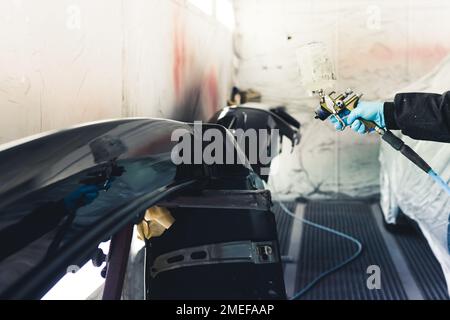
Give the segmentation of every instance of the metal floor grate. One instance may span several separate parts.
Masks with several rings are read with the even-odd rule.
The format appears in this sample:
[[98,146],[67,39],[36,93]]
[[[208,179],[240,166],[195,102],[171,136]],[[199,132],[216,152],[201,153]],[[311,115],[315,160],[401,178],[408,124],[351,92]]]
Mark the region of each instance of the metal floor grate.
[[[360,240],[364,247],[363,252],[359,258],[339,271],[325,278],[313,289],[303,296],[303,299],[324,300],[330,299],[345,300],[400,300],[408,299],[379,229],[370,208],[367,204],[360,202],[343,203],[339,202],[311,202],[306,206],[305,218],[328,227],[344,232]],[[352,242],[337,236],[309,226],[304,226],[300,251],[297,275],[296,291],[298,291],[319,275],[352,255],[357,248]],[[367,285],[367,268],[372,265],[378,265],[381,270],[381,290],[368,290]]]

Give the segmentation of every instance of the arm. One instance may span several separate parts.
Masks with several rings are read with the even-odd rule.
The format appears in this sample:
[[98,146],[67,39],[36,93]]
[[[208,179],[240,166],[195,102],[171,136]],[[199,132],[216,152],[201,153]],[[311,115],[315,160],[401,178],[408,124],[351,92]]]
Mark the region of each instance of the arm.
[[384,104],[384,116],[387,129],[398,130],[414,139],[438,141],[443,142],[450,142],[450,91],[441,95],[428,93],[403,93],[397,94],[393,103],[388,102]]
[[[423,140],[428,140],[442,142],[450,142],[450,91],[441,95],[428,93],[401,93],[396,95],[394,102],[367,102],[361,101],[356,109],[343,118],[346,124],[352,127],[353,130],[362,134],[367,133],[363,123],[358,118],[375,122],[380,127],[385,127],[390,130],[401,130],[403,134],[407,135],[414,139]],[[335,124],[336,129],[340,130],[342,126],[331,116],[331,121]]]

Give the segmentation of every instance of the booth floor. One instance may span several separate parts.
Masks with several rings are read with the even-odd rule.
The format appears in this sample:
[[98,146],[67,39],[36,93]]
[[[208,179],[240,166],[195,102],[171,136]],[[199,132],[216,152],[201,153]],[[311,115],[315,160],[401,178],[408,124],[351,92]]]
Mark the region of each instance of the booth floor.
[[[300,298],[307,300],[444,300],[449,299],[443,272],[421,232],[412,221],[404,220],[399,227],[390,227],[385,224],[377,202],[363,201],[313,201],[308,203],[298,202],[286,202],[285,204],[296,216],[345,233],[359,240],[363,246],[362,254],[355,260],[336,272],[326,277]],[[276,218],[284,269],[287,293],[289,298],[298,292],[321,274],[349,258],[357,249],[356,243],[322,230],[306,225],[299,219],[294,219],[284,212],[279,205],[275,204],[274,211]]]

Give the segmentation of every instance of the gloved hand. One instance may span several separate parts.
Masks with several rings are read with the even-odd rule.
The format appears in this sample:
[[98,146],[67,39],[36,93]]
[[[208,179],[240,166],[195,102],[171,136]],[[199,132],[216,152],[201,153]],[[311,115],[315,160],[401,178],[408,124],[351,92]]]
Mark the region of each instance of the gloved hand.
[[[367,133],[366,126],[358,119],[361,119],[375,122],[379,128],[385,128],[384,111],[384,102],[368,102],[360,101],[357,106],[357,108],[350,112],[346,110],[340,115],[344,122],[347,126],[351,126],[352,130],[361,134]],[[342,130],[342,125],[334,116],[330,116],[330,120],[334,125],[337,130]]]
[[99,195],[99,187],[95,185],[83,185],[74,191],[64,198],[64,204],[67,210],[74,211],[82,207],[92,203]]

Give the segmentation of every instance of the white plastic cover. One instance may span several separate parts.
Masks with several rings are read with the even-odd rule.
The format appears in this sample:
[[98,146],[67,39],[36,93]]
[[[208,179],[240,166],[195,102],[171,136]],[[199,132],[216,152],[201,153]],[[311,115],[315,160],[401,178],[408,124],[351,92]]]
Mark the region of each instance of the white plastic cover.
[[[450,271],[449,232],[450,198],[432,179],[410,162],[406,158],[386,144],[382,142],[380,155],[381,169],[381,204],[387,223],[395,223],[400,211],[416,221],[430,245],[432,250],[442,267],[450,293]],[[441,175],[444,181],[450,181],[450,144],[414,140],[402,135],[399,135],[404,141],[428,162],[437,173]],[[441,93],[450,90],[450,55],[432,72],[418,81],[399,92],[430,92]]]

